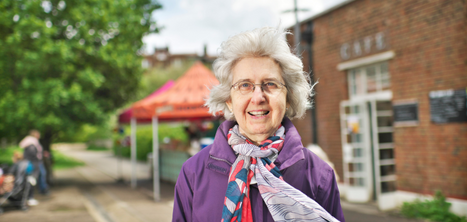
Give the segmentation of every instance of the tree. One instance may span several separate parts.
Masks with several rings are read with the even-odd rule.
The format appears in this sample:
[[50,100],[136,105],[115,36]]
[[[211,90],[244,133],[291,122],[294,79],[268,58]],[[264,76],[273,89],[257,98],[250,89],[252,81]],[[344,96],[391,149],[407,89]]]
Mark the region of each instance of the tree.
[[0,137],[18,139],[26,134],[28,130],[34,128],[42,132],[42,142],[46,150],[59,131],[74,131],[84,124],[99,124],[106,120],[108,114],[125,104],[134,97],[142,73],[141,58],[138,54],[143,45],[142,38],[145,34],[158,32],[158,27],[151,17],[151,12],[162,7],[154,0],[37,0],[0,0]]

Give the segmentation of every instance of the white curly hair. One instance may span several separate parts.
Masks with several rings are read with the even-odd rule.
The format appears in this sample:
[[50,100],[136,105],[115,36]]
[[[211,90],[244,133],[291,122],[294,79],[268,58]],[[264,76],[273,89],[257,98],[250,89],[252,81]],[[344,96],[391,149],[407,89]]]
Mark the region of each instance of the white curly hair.
[[284,115],[291,119],[303,117],[307,107],[307,103],[311,99],[313,87],[309,84],[309,74],[303,71],[303,64],[300,58],[294,55],[291,50],[285,39],[285,35],[290,34],[289,32],[270,27],[264,27],[241,33],[231,37],[221,44],[220,55],[213,64],[213,71],[220,84],[212,87],[210,91],[210,95],[205,104],[214,115],[221,110],[227,120],[235,120],[234,114],[230,111],[226,103],[230,98],[230,93],[232,82],[232,68],[242,59],[248,57],[268,57],[276,61],[279,65],[282,71],[282,76],[288,91],[286,100],[290,106]]

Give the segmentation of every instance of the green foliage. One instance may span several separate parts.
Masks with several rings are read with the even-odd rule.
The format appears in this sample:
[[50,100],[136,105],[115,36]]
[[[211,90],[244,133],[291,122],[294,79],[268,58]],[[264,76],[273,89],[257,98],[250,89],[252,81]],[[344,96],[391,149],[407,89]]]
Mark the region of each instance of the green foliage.
[[88,124],[84,124],[76,130],[72,130],[64,131],[59,132],[55,142],[72,142],[83,143],[88,142],[91,140],[112,138],[112,133],[115,123],[115,118],[109,118],[109,120],[101,124],[97,125]]
[[87,150],[94,151],[108,151],[109,149],[105,147],[95,146],[96,145],[91,145],[87,147]]
[[[136,134],[137,136],[136,142],[137,146],[137,159],[144,161],[147,159],[147,154],[152,152],[153,140],[152,129],[152,125],[145,125],[141,126],[138,126]],[[188,136],[182,124],[175,125],[165,124],[159,124],[158,136],[159,140],[159,144],[161,144],[164,138],[168,138],[172,140],[177,140],[184,144],[188,144]],[[131,147],[123,147],[116,145],[114,148],[114,153],[118,156],[120,151],[123,157],[131,157]],[[125,130],[126,134],[130,134],[131,130],[128,125]],[[116,136],[115,139],[122,139],[123,136]]]
[[157,89],[164,85],[167,81],[172,80],[177,80],[181,76],[194,64],[195,60],[191,61],[184,62],[179,66],[174,65],[167,67],[155,67],[146,71],[142,78],[140,83],[140,87],[138,88],[137,99],[142,99],[149,95]]
[[109,114],[134,99],[143,71],[141,67],[141,57],[137,53],[143,47],[142,38],[146,34],[158,32],[158,27],[151,17],[152,12],[161,7],[156,0],[82,0],[76,1],[50,0],[46,1],[30,0],[0,0],[0,108],[2,116],[0,120],[0,135],[12,139],[19,139],[27,134],[28,130],[35,128],[42,132],[43,144],[47,147],[60,132],[76,132],[85,124],[98,125],[106,121]]
[[13,163],[12,157],[13,157],[14,152],[16,152],[23,153],[23,149],[20,149],[22,148],[15,146],[11,146],[13,147],[0,148],[0,164],[5,164],[12,165]]
[[[54,162],[53,167],[54,170],[61,169],[71,168],[73,167],[86,165],[83,162],[75,159],[71,157],[69,157],[55,150],[52,150],[52,154],[54,158]],[[24,150],[16,146],[10,146],[12,147],[0,148],[0,164],[6,164],[10,166],[13,164],[13,159],[12,161],[13,153],[16,152],[23,153]]]
[[410,203],[405,201],[400,212],[405,216],[409,218],[428,219],[431,221],[444,222],[467,222],[466,217],[460,217],[456,215],[449,211],[451,204],[447,202],[445,197],[441,191],[436,191],[435,196],[433,200],[428,200],[424,201],[416,200]]
[[65,155],[58,151],[54,150],[52,150],[52,154],[54,158],[53,170],[55,170],[71,168],[79,166],[83,166],[86,164],[85,163],[81,161]]

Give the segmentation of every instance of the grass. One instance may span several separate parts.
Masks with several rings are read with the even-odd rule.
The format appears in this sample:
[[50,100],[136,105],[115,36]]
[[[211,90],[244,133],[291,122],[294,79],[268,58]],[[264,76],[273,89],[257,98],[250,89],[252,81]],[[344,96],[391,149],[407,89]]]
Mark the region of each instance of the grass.
[[[85,163],[81,161],[75,159],[71,157],[65,155],[58,151],[54,150],[52,150],[52,154],[54,159],[53,169],[55,170],[71,168],[85,165]],[[0,164],[6,164],[10,166],[13,164],[12,158],[14,151],[22,153],[23,151],[24,150],[16,146],[11,146],[13,147],[1,148],[0,149]]]
[[87,147],[87,150],[94,151],[107,151],[111,150],[111,149],[104,147],[97,146],[93,145],[91,145]]
[[80,166],[84,166],[85,164],[84,162],[77,160],[71,157],[65,155],[58,151],[54,150],[52,151],[54,160],[53,169],[55,170],[66,169]]

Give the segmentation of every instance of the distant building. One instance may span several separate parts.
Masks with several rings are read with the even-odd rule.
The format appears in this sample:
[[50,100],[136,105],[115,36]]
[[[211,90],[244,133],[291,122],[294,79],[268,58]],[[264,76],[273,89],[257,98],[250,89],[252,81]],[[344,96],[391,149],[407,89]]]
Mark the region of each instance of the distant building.
[[[306,71],[312,70],[313,79],[320,81],[316,88],[315,104],[316,122],[312,122],[312,111],[308,110],[306,118],[294,122],[302,136],[304,145],[316,142],[328,155],[329,159],[333,162],[340,177],[340,191],[344,198],[352,202],[376,201],[381,210],[391,209],[422,195],[433,195],[436,190],[441,190],[452,204],[451,210],[462,215],[467,215],[467,105],[466,100],[467,78],[467,2],[459,0],[447,1],[440,0],[428,1],[415,0],[409,1],[388,1],[356,0],[344,2],[326,11],[301,22],[301,52]],[[313,124],[316,124],[317,141],[313,141]],[[287,36],[290,45],[294,45],[294,36]]]
[[206,45],[204,48],[204,54],[200,56],[196,53],[180,54],[171,54],[168,47],[159,48],[155,48],[153,55],[145,55],[142,63],[142,67],[145,68],[157,67],[180,66],[185,62],[190,61],[200,60],[205,64],[212,64],[216,57],[208,55]]

